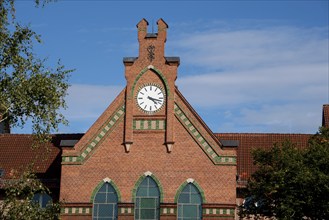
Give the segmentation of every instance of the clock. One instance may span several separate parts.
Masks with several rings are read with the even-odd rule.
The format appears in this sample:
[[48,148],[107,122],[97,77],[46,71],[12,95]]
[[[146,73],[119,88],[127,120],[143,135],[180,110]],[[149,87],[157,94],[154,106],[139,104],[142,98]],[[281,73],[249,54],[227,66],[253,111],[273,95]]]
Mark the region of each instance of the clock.
[[164,106],[165,98],[165,94],[160,86],[151,84],[147,85],[145,85],[141,87],[138,91],[136,98],[137,104],[140,109],[145,112],[150,114],[158,111]]

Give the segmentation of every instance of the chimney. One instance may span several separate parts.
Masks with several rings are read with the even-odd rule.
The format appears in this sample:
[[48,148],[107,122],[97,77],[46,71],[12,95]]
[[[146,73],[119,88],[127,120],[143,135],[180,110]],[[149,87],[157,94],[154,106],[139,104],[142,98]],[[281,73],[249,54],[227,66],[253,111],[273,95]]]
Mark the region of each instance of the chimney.
[[0,122],[0,134],[7,134],[5,133],[9,134],[10,132],[10,126],[8,122],[8,120],[3,120],[5,121]]
[[[5,112],[4,116],[3,114],[0,114],[0,134],[10,133],[10,125],[9,121],[6,117],[7,114]],[[3,119],[4,117],[4,121]]]
[[322,126],[328,128],[329,128],[329,104],[325,104],[324,106],[323,104],[323,108],[322,121]]

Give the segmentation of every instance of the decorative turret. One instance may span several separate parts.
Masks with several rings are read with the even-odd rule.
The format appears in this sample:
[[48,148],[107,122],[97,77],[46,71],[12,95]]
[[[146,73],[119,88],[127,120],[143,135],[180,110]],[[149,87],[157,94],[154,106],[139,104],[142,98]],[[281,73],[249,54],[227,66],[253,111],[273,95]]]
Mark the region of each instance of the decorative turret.
[[148,32],[148,27],[149,23],[146,19],[142,19],[137,25],[138,30],[139,52],[139,57],[137,58],[153,63],[157,61],[162,61],[162,63],[165,59],[164,55],[164,51],[167,34],[168,25],[162,20],[164,19],[160,19],[157,21],[158,29],[158,33]]
[[[128,153],[133,143],[134,129],[134,123],[139,127],[141,121],[148,121],[155,124],[160,123],[160,126],[165,134],[165,142],[168,152],[171,152],[174,142],[173,122],[174,116],[175,81],[177,77],[177,70],[180,61],[178,57],[165,57],[165,44],[167,37],[167,32],[168,26],[162,18],[157,21],[157,33],[148,32],[148,20],[142,19],[137,25],[138,33],[137,33],[139,45],[139,57],[127,57],[123,59],[125,67],[125,76],[127,81],[126,98],[125,134],[124,144]],[[158,90],[156,94],[148,94],[153,88],[153,91]],[[142,87],[144,91],[140,91]]]

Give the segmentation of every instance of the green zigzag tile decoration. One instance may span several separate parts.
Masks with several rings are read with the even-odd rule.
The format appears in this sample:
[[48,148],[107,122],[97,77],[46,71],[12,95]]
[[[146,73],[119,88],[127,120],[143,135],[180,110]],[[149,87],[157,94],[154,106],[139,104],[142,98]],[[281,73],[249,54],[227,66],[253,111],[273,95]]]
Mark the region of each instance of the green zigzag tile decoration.
[[94,150],[107,134],[111,132],[115,124],[123,118],[125,111],[125,107],[123,104],[121,107],[117,109],[115,113],[102,125],[101,129],[99,129],[98,134],[93,137],[89,142],[85,148],[85,150],[78,156],[63,156],[62,158],[62,162],[69,163],[79,163],[83,162],[88,155]]
[[219,165],[236,165],[236,157],[234,156],[219,156],[213,149],[213,148],[202,134],[197,128],[187,117],[179,106],[178,106],[176,102],[174,108],[175,110],[175,114],[178,119],[181,123],[195,140],[207,155],[213,162],[214,164]]

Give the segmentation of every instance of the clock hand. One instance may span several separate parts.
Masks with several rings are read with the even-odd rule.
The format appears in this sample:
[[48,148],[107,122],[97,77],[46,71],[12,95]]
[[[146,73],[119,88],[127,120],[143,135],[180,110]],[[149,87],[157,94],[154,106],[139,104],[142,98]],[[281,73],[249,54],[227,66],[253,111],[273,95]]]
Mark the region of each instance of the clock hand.
[[152,97],[148,96],[147,98],[154,102],[154,104],[155,104],[159,103],[159,105],[162,100],[156,99]]
[[154,102],[154,104],[157,104],[155,100],[153,100],[155,99],[149,96],[147,98],[150,100]]

